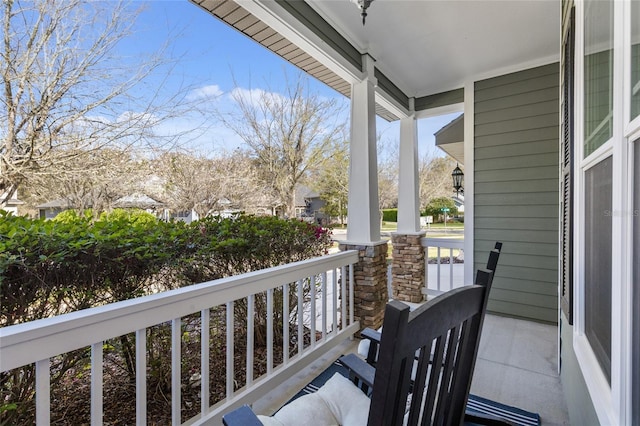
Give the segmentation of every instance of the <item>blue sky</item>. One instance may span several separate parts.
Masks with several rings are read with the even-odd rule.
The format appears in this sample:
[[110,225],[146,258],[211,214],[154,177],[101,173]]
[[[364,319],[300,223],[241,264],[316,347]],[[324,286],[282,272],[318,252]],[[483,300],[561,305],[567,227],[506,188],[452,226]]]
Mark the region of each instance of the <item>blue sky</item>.
[[[281,91],[284,81],[285,72],[292,76],[298,71],[292,65],[186,0],[157,0],[148,2],[135,2],[135,6],[142,5],[143,9],[136,23],[133,37],[123,42],[120,47],[122,53],[133,58],[155,51],[167,44],[165,55],[172,61],[169,77],[163,84],[163,90],[170,92],[184,90],[186,96],[205,92],[217,95],[216,102],[231,102],[227,94],[234,88],[234,79],[241,88]],[[209,155],[221,150],[232,150],[242,143],[232,132],[217,124],[213,118],[206,117],[206,131],[190,142],[194,149]],[[420,120],[418,129],[420,155],[427,151],[434,151],[433,133],[453,119],[455,115]],[[399,136],[399,122],[390,123],[378,118],[377,129],[385,145],[396,146]],[[323,96],[344,99],[342,95],[315,79],[309,78],[310,89]],[[164,126],[180,129],[191,126],[199,120],[192,117],[178,117]],[[160,86],[160,79],[166,79],[167,68],[150,81]],[[444,155],[438,150],[438,155]]]

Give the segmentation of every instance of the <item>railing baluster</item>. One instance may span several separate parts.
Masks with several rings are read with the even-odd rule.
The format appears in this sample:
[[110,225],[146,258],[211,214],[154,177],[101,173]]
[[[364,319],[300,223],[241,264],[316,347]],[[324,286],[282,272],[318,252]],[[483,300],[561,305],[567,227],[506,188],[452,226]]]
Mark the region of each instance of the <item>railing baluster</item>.
[[453,289],[453,258],[454,260],[453,253],[453,248],[449,248],[450,254],[449,258],[450,270],[450,285],[449,290]]
[[441,249],[438,245],[437,250],[437,290],[441,292],[441,275],[440,271],[441,257]]
[[45,426],[50,424],[50,358],[38,361],[35,363],[36,369],[36,424],[40,426],[45,424]]
[[273,369],[273,349],[274,329],[273,331],[274,323],[274,312],[273,289],[268,289],[267,292],[267,374],[271,373]]
[[210,341],[210,309],[203,309],[201,312],[201,369],[200,373],[201,385],[201,413],[204,417],[209,411],[210,385],[209,387],[210,375],[210,363],[209,359],[210,355],[210,351],[209,347]]
[[303,300],[303,290],[304,280],[297,280],[297,308],[298,336],[298,354],[302,355],[304,348],[304,324],[303,317],[304,313]]
[[233,396],[235,372],[234,367],[234,302],[228,302],[226,305],[226,375],[226,394],[228,400]]
[[327,273],[323,272],[321,275],[321,281],[322,311],[321,315],[322,325],[322,340],[326,339],[327,331]]
[[354,277],[354,265],[350,263],[349,268],[349,311],[350,313],[349,324],[354,324],[354,290],[355,286]]
[[181,424],[181,318],[172,319],[171,328],[172,354],[171,352],[172,377],[171,381],[172,385],[171,393],[172,419],[172,424],[176,426]]
[[142,426],[147,424],[147,401],[146,378],[146,358],[147,354],[146,347],[146,329],[141,329],[136,331],[136,424]]
[[247,296],[247,342],[246,365],[246,384],[248,388],[253,382],[253,374],[254,352],[254,294]]
[[289,306],[289,284],[285,283],[283,286],[283,365],[287,365],[289,358],[289,319],[290,315]]
[[315,274],[314,276],[310,277],[310,299],[311,303],[310,312],[310,333],[311,339],[310,337],[311,348],[315,348],[316,342],[316,278]]
[[337,307],[338,303],[337,298],[337,282],[338,278],[337,269],[333,269],[332,290],[332,303],[333,301],[332,310],[332,317],[333,321],[332,326],[332,333],[337,332],[338,326],[337,311],[338,313]]
[[346,266],[342,266],[341,269],[340,285],[341,299],[340,303],[341,307],[341,317],[342,329],[345,329],[347,325],[346,323],[347,319],[347,313],[346,308],[347,310],[346,289],[346,276],[347,278],[346,270]]
[[93,426],[102,425],[103,419],[103,342],[99,342],[91,345],[91,425]]
[[429,261],[428,250],[428,246],[426,246],[425,249],[424,267],[425,272],[424,285],[424,295],[426,296],[428,295],[429,285]]

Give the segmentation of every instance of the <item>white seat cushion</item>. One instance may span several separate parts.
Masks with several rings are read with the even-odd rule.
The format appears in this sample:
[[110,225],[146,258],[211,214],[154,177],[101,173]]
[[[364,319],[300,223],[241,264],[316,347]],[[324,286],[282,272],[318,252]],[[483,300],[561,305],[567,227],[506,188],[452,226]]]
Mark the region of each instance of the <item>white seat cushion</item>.
[[349,380],[336,372],[317,392],[303,396],[286,405],[271,417],[257,416],[265,426],[296,426],[300,425],[317,426],[330,426],[334,425],[351,426],[366,426],[368,417],[370,402],[369,398]]

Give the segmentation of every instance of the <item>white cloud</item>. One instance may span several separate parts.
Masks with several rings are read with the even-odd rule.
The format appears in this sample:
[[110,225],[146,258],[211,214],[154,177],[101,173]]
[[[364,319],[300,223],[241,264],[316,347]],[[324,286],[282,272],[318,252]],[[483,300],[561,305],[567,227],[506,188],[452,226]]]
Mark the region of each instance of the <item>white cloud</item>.
[[218,85],[208,85],[192,90],[187,96],[187,100],[210,99],[214,99],[220,96],[224,93]]
[[230,98],[234,101],[241,99],[248,104],[255,106],[259,105],[265,100],[270,100],[275,103],[281,104],[286,103],[286,98],[282,95],[276,92],[272,92],[261,89],[256,89],[234,88],[229,94]]

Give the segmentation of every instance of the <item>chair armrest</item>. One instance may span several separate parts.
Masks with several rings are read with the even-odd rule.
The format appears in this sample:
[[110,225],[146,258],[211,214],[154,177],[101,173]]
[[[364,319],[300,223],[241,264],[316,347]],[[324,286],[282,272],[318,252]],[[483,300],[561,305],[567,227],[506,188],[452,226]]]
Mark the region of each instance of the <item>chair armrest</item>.
[[381,338],[381,332],[374,330],[370,328],[365,328],[361,333],[361,337],[368,339],[370,343],[367,355],[366,360],[368,364],[375,365],[377,360],[378,350],[379,345]]
[[224,415],[222,419],[224,425],[227,426],[263,426],[263,425],[247,404],[241,407]]
[[375,375],[375,368],[354,354],[349,354],[340,358],[340,362],[349,370],[349,377],[356,385],[360,384],[360,388],[367,393],[368,389],[372,389]]

